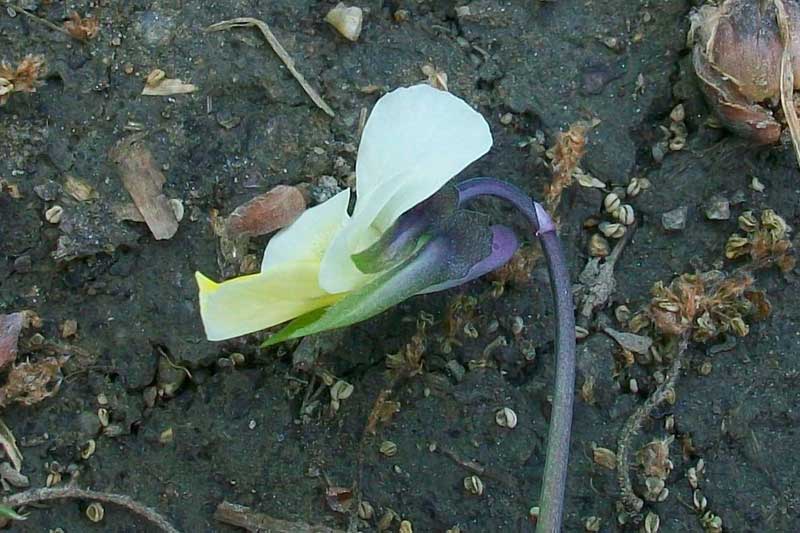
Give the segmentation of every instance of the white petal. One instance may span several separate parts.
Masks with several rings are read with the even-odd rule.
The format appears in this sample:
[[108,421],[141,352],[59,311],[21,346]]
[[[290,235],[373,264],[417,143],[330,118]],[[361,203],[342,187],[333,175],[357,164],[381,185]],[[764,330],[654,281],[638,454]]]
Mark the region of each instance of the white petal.
[[350,256],[369,246],[403,213],[432,195],[454,176],[489,150],[492,140],[488,125],[481,115],[456,96],[424,84],[392,91],[377,102],[366,124],[359,149],[356,168],[358,197],[353,217],[344,229],[336,235],[323,259],[320,275],[320,285],[331,293],[352,290],[369,279],[354,267]]
[[278,265],[289,262],[300,261],[313,261],[320,263],[325,252],[334,236],[349,221],[348,209],[350,190],[346,189],[322,203],[303,212],[298,219],[289,226],[280,231],[269,241],[264,254],[261,271],[265,272]]
[[318,308],[335,303],[340,297],[327,294],[318,287],[318,263],[289,263],[273,268],[268,274],[262,273],[235,278],[221,283],[216,283],[197,272],[196,277],[198,285],[201,316],[208,339],[213,341],[227,339],[261,330],[281,323]]

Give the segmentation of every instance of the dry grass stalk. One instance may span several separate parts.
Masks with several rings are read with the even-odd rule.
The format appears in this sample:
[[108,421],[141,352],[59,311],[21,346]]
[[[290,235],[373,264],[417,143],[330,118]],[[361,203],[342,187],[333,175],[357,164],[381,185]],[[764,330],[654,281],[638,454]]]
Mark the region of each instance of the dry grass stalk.
[[292,75],[315,104],[329,116],[334,117],[335,113],[314,88],[309,84],[301,73],[296,69],[295,62],[275,36],[267,24],[260,20],[248,17],[242,17],[219,22],[210,26],[205,29],[206,32],[212,32],[241,27],[254,27],[258,28],[273,50],[278,56]]
[[558,223],[558,217],[557,208],[564,190],[572,184],[572,176],[585,152],[586,134],[590,126],[583,122],[576,122],[570,126],[567,132],[560,133],[557,138],[555,146],[551,149],[552,169],[552,180],[545,192],[544,199],[544,205]]

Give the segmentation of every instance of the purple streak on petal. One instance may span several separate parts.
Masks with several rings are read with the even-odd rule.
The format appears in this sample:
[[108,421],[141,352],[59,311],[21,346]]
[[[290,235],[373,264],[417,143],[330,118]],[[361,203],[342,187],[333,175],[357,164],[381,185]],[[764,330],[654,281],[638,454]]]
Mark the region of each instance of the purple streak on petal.
[[478,278],[502,266],[509,261],[519,247],[519,241],[515,233],[510,228],[500,225],[494,225],[489,228],[492,232],[492,251],[488,256],[473,265],[470,269],[467,275],[459,279],[449,281],[429,287],[417,294],[425,294],[444,290],[461,285]]

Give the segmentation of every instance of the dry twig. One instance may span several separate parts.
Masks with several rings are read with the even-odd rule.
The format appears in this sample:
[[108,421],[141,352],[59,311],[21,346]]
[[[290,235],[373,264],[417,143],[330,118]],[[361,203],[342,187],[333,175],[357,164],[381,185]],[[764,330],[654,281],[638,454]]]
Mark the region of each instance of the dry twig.
[[92,500],[119,505],[144,518],[167,533],[181,533],[166,520],[167,519],[154,510],[138,503],[128,496],[77,488],[73,486],[54,488],[41,488],[29,490],[3,498],[0,504],[10,507],[18,507],[62,499],[77,499]]
[[335,116],[334,112],[313,87],[309,84],[301,73],[297,71],[294,61],[272,32],[267,24],[260,20],[249,17],[241,17],[219,22],[210,26],[205,29],[206,32],[212,32],[241,27],[257,27],[275,52],[312,101],[322,110],[331,117]]
[[662,404],[673,392],[678,378],[683,358],[688,342],[688,338],[684,336],[679,345],[678,350],[669,369],[669,374],[667,378],[642,405],[637,408],[624,425],[619,437],[616,455],[617,459],[617,473],[621,499],[626,511],[632,516],[637,516],[641,510],[644,504],[643,500],[636,495],[633,489],[630,474],[630,465],[629,456],[632,439],[655,408]]

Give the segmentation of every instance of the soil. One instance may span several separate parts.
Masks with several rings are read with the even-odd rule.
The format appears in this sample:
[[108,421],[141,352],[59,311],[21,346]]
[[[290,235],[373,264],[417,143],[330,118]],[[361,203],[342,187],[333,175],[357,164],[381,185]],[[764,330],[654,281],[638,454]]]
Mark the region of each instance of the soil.
[[[293,344],[261,350],[259,334],[220,344],[205,341],[197,306],[195,270],[220,278],[217,242],[210,223],[212,209],[224,213],[278,184],[313,184],[330,175],[343,187],[354,168],[360,115],[386,90],[426,80],[421,67],[429,63],[446,74],[449,89],[479,110],[490,123],[495,147],[459,177],[494,175],[539,198],[550,178],[537,136],[549,147],[572,122],[596,119],[581,167],[612,188],[646,176],[653,186],[632,200],[638,227],[616,267],[617,290],[600,316],[612,321],[618,303],[637,310],[648,302],[651,284],[685,272],[732,267],[722,253],[742,211],[772,208],[794,226],[798,224],[798,166],[788,146],[756,148],[706,123],[710,113],[698,90],[685,40],[692,2],[678,0],[536,1],[477,0],[457,17],[458,1],[360,0],[366,16],[359,41],[349,43],[322,19],[335,2],[302,0],[192,2],[180,0],[65,2],[31,0],[19,3],[59,25],[71,9],[100,19],[100,35],[84,44],[22,16],[0,12],[0,51],[12,63],[31,53],[45,56],[48,73],[36,94],[14,94],[0,112],[0,177],[19,188],[20,198],[0,193],[0,313],[33,309],[44,321],[38,333],[72,353],[59,392],[35,406],[8,405],[1,415],[20,443],[31,487],[44,486],[53,462],[77,469],[79,486],[125,494],[162,512],[182,532],[235,530],[212,519],[215,507],[227,500],[278,518],[347,529],[350,517],[326,503],[325,489],[355,485],[376,510],[376,519],[354,524],[362,531],[377,531],[377,519],[391,509],[418,531],[524,531],[532,528],[528,512],[538,501],[552,390],[552,313],[546,269],[540,261],[527,279],[494,296],[491,278],[440,294],[418,297],[346,332],[337,346],[321,353],[317,364],[355,387],[336,412],[319,380],[292,366]],[[772,302],[772,314],[722,351],[691,344],[673,404],[658,409],[634,439],[635,448],[667,436],[662,419],[675,416],[668,499],[645,507],[660,516],[662,532],[704,531],[685,474],[701,457],[707,465],[699,483],[711,509],[729,531],[791,531],[798,520],[800,463],[796,459],[800,363],[800,289],[795,274],[759,272],[757,284]],[[618,477],[592,461],[592,444],[615,449],[621,426],[654,388],[654,365],[621,366],[617,346],[593,324],[579,345],[578,384],[595,379],[595,402],[576,401],[564,531],[582,531],[589,516],[602,518],[601,531],[639,530],[617,524]],[[108,154],[111,146],[139,130],[167,178],[164,192],[184,203],[185,215],[174,238],[156,242],[144,224],[116,221],[111,206],[131,201]],[[430,316],[424,374],[404,381],[394,391],[400,412],[362,439],[367,418],[378,395],[390,382],[383,359],[409,342],[421,311]],[[146,524],[125,510],[106,505],[104,521],[93,525],[83,514],[87,502],[70,501],[34,510],[13,531],[148,531]],[[588,260],[586,219],[602,212],[603,191],[574,185],[560,203],[561,233],[575,281]],[[239,15],[266,21],[309,81],[337,113],[332,119],[316,107],[253,28],[203,33],[206,26]],[[466,296],[477,299],[469,320],[479,336],[460,335],[450,351],[441,342],[453,302]],[[143,80],[154,67],[199,87],[192,95],[142,97]],[[684,104],[689,135],[686,149],[653,156],[677,103]],[[462,480],[471,473],[441,450],[487,467],[483,496],[467,495]],[[98,193],[94,199],[79,203],[62,190],[68,175],[84,181]],[[703,210],[715,193],[731,200],[731,218],[709,221]],[[678,207],[689,208],[685,230],[665,232],[660,215]],[[520,424],[511,431],[495,424],[495,412],[504,406],[516,410]],[[57,260],[52,255],[64,234],[79,238],[72,258]],[[525,232],[524,223],[505,207],[486,205],[497,218]],[[96,413],[104,394],[113,431],[102,431]],[[61,225],[46,222],[44,212],[57,203],[65,209]],[[59,327],[67,319],[77,320],[77,336],[62,340]],[[18,360],[43,358],[29,343],[27,330]],[[502,334],[509,342],[479,363],[487,346]],[[377,451],[384,439],[397,443],[398,453],[389,459]],[[148,403],[153,386],[180,386]],[[89,439],[96,440],[96,452],[85,460],[79,453]],[[252,240],[249,252],[259,255],[268,238]],[[754,176],[765,186],[762,193],[749,187]],[[233,353],[244,354],[244,363],[229,365]],[[514,335],[514,317],[522,317],[524,328]],[[316,390],[318,404],[304,402]]]

